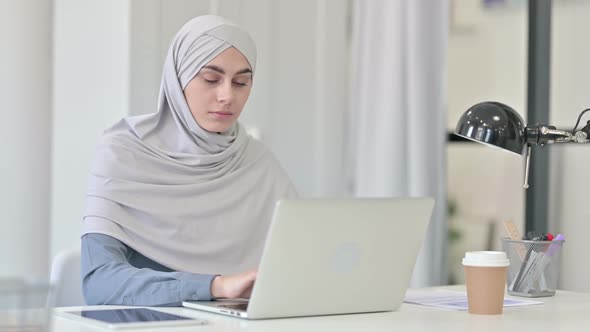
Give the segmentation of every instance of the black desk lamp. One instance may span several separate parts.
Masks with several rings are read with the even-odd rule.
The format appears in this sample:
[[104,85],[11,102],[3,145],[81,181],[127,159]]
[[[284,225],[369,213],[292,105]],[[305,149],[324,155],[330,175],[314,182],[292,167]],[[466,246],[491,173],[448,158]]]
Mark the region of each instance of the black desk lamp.
[[582,111],[572,131],[558,130],[553,126],[541,124],[526,125],[520,115],[510,107],[498,102],[481,102],[468,109],[458,121],[455,134],[465,138],[491,147],[500,148],[521,155],[526,155],[525,178],[524,188],[528,188],[528,177],[532,144],[543,146],[547,144],[567,142],[590,143],[590,120],[581,130],[576,131],[582,116],[588,109]]

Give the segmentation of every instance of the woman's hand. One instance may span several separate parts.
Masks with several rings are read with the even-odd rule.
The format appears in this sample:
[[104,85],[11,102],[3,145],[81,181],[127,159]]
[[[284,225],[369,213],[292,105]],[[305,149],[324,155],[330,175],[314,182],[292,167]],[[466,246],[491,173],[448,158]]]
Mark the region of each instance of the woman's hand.
[[215,276],[211,285],[211,293],[214,298],[249,298],[255,281],[256,280],[257,270],[256,269],[238,274],[227,276]]

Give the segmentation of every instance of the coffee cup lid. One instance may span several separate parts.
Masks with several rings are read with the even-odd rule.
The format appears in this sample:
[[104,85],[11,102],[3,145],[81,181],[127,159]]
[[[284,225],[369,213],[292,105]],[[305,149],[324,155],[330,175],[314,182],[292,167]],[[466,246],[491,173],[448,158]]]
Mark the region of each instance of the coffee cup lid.
[[466,252],[461,264],[465,266],[470,266],[493,267],[500,267],[509,266],[510,263],[505,252],[499,251],[472,251]]

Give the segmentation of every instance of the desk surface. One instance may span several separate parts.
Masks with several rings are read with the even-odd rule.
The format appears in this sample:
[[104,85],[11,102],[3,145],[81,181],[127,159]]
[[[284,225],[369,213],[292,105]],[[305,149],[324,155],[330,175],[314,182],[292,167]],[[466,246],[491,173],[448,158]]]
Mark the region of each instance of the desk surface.
[[[208,320],[208,325],[183,327],[159,328],[154,331],[170,332],[197,331],[201,332],[222,331],[320,331],[325,332],[336,331],[340,332],[351,331],[433,331],[442,332],[475,331],[479,332],[492,331],[532,331],[536,332],[549,331],[590,331],[590,293],[578,293],[563,291],[558,291],[555,297],[535,298],[545,304],[521,307],[505,308],[503,315],[493,316],[474,315],[459,311],[453,311],[403,303],[399,311],[383,313],[361,314],[296,318],[251,321],[184,308],[157,308],[159,310]],[[63,317],[54,316],[52,332],[69,332],[110,331],[83,324]],[[461,286],[445,287],[445,289],[464,290]]]

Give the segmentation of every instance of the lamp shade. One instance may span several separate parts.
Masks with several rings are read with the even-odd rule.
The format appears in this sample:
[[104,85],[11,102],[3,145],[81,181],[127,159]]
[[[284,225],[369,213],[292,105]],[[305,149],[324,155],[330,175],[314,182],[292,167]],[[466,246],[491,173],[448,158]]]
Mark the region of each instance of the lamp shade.
[[510,107],[504,104],[496,102],[482,102],[473,106],[466,111],[459,120],[456,127],[455,134],[470,140],[489,145],[493,147],[498,147],[517,154],[524,154],[526,142],[526,126],[520,115]]

